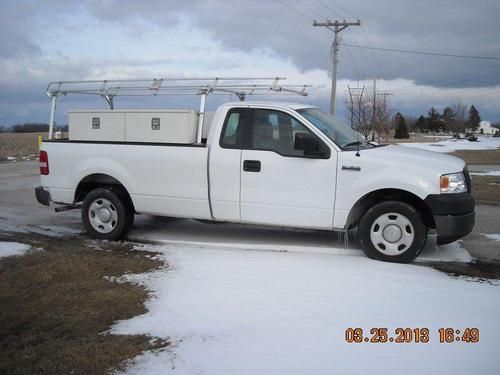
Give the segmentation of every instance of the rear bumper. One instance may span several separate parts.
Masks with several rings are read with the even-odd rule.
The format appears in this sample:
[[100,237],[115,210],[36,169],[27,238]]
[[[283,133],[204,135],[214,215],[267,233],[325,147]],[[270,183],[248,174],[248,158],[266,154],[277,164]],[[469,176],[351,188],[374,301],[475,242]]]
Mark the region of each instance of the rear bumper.
[[462,193],[460,194],[436,194],[430,195],[424,200],[432,212],[436,226],[437,238],[438,245],[450,243],[469,234],[473,229],[475,222],[475,203],[471,193]]
[[50,196],[50,192],[42,187],[41,188],[40,186],[35,188],[35,195],[38,202],[43,205],[50,206],[51,197]]

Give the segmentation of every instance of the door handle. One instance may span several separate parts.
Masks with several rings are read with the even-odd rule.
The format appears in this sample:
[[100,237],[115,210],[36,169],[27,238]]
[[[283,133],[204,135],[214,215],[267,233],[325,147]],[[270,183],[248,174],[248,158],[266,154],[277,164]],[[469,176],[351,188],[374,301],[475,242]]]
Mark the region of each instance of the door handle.
[[257,160],[244,160],[243,166],[243,170],[249,172],[260,172],[261,170],[261,162]]

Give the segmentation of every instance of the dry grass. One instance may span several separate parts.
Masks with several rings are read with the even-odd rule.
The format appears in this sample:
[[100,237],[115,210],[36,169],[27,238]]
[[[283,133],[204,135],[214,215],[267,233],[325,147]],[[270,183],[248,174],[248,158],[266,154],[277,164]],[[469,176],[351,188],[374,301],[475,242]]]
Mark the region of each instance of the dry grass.
[[477,260],[469,263],[449,262],[428,262],[420,263],[421,266],[429,266],[453,276],[457,277],[464,276],[473,278],[476,282],[490,282],[491,279],[500,279],[500,264],[493,262],[485,262]]
[[471,175],[472,185],[472,193],[477,203],[492,204],[500,204],[500,177],[496,176],[487,176]]
[[[115,321],[145,313],[144,303],[149,293],[142,287],[128,283],[109,282],[105,277],[110,276],[118,277],[124,274],[145,272],[161,266],[161,262],[153,260],[140,253],[130,250],[127,245],[106,245],[108,251],[99,251],[85,248],[81,239],[52,239],[37,243],[46,249],[26,256],[3,258],[0,263],[0,374],[104,374],[112,368],[119,368],[124,361],[152,348],[165,347],[169,343],[161,342],[153,346],[148,336],[124,336],[104,334]],[[6,237],[7,242],[13,238]]]
[[47,133],[0,133],[0,162],[7,160],[7,157],[13,157],[20,158],[32,155],[38,155],[38,136],[40,135],[45,138],[47,137]]
[[450,154],[459,157],[466,161],[467,164],[500,164],[500,149],[493,150],[458,150]]

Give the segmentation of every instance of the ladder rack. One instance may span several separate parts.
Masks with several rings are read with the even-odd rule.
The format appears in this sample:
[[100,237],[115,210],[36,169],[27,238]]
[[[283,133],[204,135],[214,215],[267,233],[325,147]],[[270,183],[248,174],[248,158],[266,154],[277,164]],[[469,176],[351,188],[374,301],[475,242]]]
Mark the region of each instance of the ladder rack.
[[119,96],[155,96],[178,95],[201,95],[200,104],[197,139],[197,143],[201,143],[202,131],[206,99],[207,95],[235,94],[242,102],[249,95],[297,94],[303,96],[308,96],[306,89],[312,85],[285,85],[281,84],[285,77],[264,78],[238,77],[227,78],[221,77],[212,78],[169,78],[135,79],[97,80],[69,81],[57,81],[49,83],[46,91],[51,100],[51,112],[49,126],[49,139],[52,139],[57,101],[63,96],[70,94],[91,95],[99,96],[105,99],[110,109],[114,110],[114,97]]

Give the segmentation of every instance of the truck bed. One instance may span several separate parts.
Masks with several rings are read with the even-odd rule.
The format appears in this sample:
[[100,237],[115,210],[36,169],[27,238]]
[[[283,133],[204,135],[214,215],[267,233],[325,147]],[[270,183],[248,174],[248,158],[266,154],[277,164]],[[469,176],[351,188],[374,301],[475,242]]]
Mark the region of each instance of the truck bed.
[[209,200],[207,170],[208,148],[204,145],[188,144],[101,142],[57,140],[43,142],[41,150],[48,152],[49,164],[49,175],[41,178],[42,187],[48,188],[53,202],[72,204],[75,199],[75,190],[82,181],[90,176],[107,176],[123,185],[130,195],[137,213],[143,213],[205,219],[211,219]]

